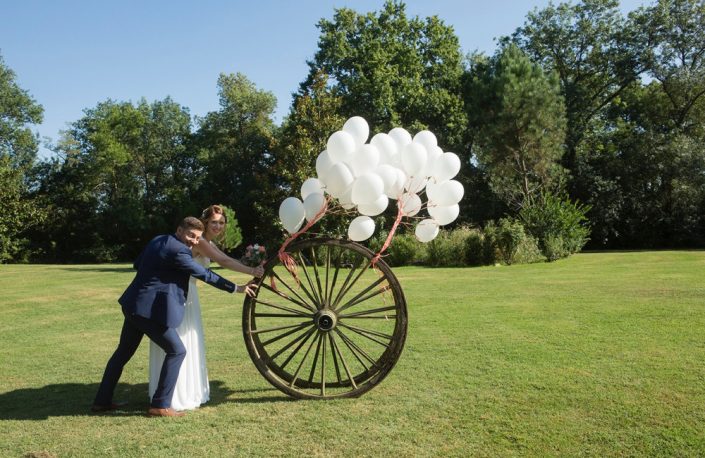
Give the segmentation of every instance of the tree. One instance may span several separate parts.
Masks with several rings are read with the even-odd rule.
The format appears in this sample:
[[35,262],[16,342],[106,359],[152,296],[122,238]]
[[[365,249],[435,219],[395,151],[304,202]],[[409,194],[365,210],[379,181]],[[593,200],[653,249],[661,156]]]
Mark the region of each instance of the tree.
[[466,122],[460,94],[460,80],[463,70],[458,39],[452,29],[435,16],[422,20],[417,17],[407,19],[404,3],[387,0],[379,13],[359,14],[348,8],[337,9],[331,21],[323,19],[317,24],[321,32],[315,57],[309,63],[309,77],[302,83],[301,92],[306,93],[316,84],[321,73],[330,75],[329,86],[333,95],[341,98],[341,114],[346,118],[355,115],[365,117],[374,132],[386,131],[399,125],[415,132],[426,127],[436,134],[443,149],[460,149]]
[[196,200],[204,206],[217,202],[223,203],[237,212],[245,241],[255,238],[271,239],[278,236],[271,222],[276,220],[276,209],[271,208],[278,179],[273,173],[274,156],[272,152],[275,140],[275,127],[271,117],[276,105],[276,99],[271,92],[260,90],[242,74],[221,74],[217,80],[221,107],[219,111],[209,113],[199,121],[199,127],[195,137],[194,146],[198,151],[199,161],[203,168],[202,181]]
[[585,0],[576,4],[562,3],[556,6],[552,4],[542,10],[535,10],[528,14],[525,24],[512,35],[511,41],[516,43],[536,62],[540,63],[546,71],[556,71],[565,101],[567,117],[566,150],[562,164],[572,172],[575,165],[577,150],[593,122],[599,122],[599,117],[608,105],[612,101],[641,74],[645,67],[645,51],[648,47],[648,35],[643,33],[636,19],[625,20],[620,13],[618,0]]
[[24,90],[19,87],[15,81],[15,74],[4,62],[0,55],[0,215],[0,262],[26,259],[27,240],[23,237],[26,230],[32,226],[40,223],[46,215],[41,204],[31,196],[32,169],[35,163],[38,145],[37,136],[32,133],[30,125],[42,122],[43,108]]
[[191,137],[190,116],[187,110],[169,98],[149,104],[143,99],[136,106],[128,102],[105,101],[86,111],[84,117],[73,123],[56,147],[57,158],[44,165],[41,192],[49,202],[54,219],[41,238],[52,245],[44,247],[47,254],[60,261],[108,261],[134,258],[148,240],[156,234],[171,231],[192,205],[192,197],[199,183],[199,171],[193,154],[188,145]]
[[480,164],[488,170],[493,190],[516,209],[531,203],[534,197],[543,191],[549,191],[561,188],[562,170],[559,164],[565,132],[564,106],[555,74],[546,75],[537,64],[533,64],[517,46],[510,44],[487,63],[478,62],[473,73],[467,76],[466,89],[469,117],[478,130],[476,151]]

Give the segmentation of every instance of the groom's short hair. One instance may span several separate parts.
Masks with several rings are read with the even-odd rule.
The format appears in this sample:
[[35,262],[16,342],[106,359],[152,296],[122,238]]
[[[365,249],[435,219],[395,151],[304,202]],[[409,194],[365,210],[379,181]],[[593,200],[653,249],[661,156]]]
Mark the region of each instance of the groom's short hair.
[[184,230],[197,230],[203,232],[205,228],[202,222],[197,218],[190,216],[183,219],[178,226]]

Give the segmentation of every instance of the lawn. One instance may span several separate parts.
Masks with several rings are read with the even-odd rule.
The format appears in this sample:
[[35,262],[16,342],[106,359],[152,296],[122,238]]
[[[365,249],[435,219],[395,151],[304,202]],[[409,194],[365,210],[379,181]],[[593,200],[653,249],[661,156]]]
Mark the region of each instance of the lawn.
[[[254,367],[244,346],[241,328],[242,297],[201,286],[212,402],[180,419],[146,418],[148,345],[146,340],[126,368],[115,396],[131,402],[126,410],[114,414],[95,415],[88,412],[105,364],[116,345],[122,319],[116,300],[134,275],[129,265],[0,265],[0,434],[0,456],[420,456],[705,456],[705,251],[584,253],[551,264],[445,269],[410,267],[394,269],[407,297],[410,323],[405,348],[395,368],[382,383],[360,398],[329,401],[294,401],[270,386]],[[244,277],[218,270],[236,282]]]

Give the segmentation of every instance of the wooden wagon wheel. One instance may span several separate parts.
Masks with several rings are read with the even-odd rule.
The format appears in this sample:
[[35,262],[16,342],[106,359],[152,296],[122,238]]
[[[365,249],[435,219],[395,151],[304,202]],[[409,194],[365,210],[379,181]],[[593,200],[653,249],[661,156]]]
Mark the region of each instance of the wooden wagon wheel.
[[248,351],[258,370],[274,387],[295,398],[327,398],[360,396],[382,381],[394,366],[402,351],[407,331],[407,315],[405,299],[398,281],[387,264],[380,259],[372,269],[370,263],[375,254],[357,243],[337,239],[317,238],[294,243],[286,250],[296,262],[298,279],[274,257],[267,262],[264,277],[260,281],[256,296],[245,298],[243,314],[243,333]]

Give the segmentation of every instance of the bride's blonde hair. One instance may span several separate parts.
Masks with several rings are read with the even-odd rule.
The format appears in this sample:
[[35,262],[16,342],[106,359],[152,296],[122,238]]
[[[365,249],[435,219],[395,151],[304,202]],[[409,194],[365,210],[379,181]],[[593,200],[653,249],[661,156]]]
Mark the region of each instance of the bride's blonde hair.
[[[213,216],[213,215],[218,214],[223,216],[223,220],[226,226],[227,224],[227,216],[222,206],[214,204],[203,210],[200,219],[207,231],[208,223]],[[225,233],[225,230],[219,235],[219,239],[223,237]]]

